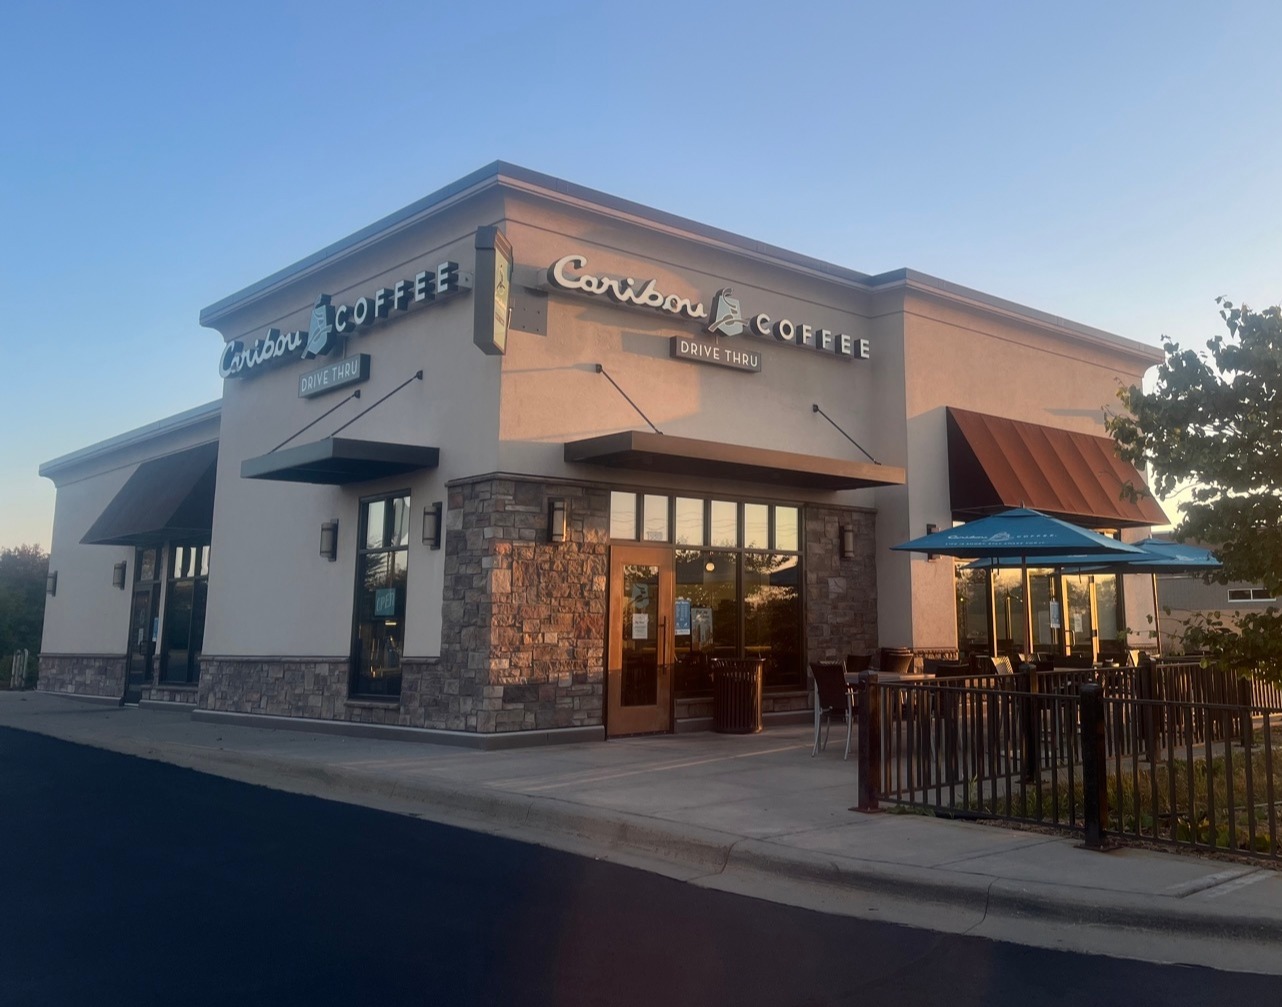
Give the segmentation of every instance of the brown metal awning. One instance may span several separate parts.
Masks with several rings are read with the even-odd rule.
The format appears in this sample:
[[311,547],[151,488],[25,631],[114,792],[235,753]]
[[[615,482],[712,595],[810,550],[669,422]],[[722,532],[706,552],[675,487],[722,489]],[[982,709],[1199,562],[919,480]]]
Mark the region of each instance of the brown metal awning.
[[[1118,457],[1111,438],[1073,432],[949,407],[946,411],[951,509],[956,520],[964,520],[1015,506],[1025,506],[1074,522],[1099,527],[1166,525],[1168,520],[1134,466]],[[1129,484],[1141,494],[1135,502],[1122,498],[1122,486]]]
[[160,544],[166,541],[183,541],[195,544],[210,541],[218,449],[217,441],[141,463],[82,538],[82,544],[124,545],[140,546]]
[[277,451],[242,461],[241,477],[248,478],[333,485],[341,485],[364,482],[401,475],[426,468],[435,468],[439,463],[439,448],[426,446],[331,437],[323,440]]
[[625,431],[567,443],[563,447],[565,461],[688,476],[695,476],[814,489],[841,490],[901,484],[905,482],[905,470],[889,466],[664,435],[643,431]]

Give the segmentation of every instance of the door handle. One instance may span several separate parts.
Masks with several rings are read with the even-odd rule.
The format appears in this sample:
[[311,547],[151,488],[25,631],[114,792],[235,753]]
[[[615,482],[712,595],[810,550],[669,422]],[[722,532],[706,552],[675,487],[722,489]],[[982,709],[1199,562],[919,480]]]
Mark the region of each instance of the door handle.
[[659,675],[666,674],[667,663],[666,658],[667,641],[666,626],[666,617],[661,615],[658,620],[658,639]]

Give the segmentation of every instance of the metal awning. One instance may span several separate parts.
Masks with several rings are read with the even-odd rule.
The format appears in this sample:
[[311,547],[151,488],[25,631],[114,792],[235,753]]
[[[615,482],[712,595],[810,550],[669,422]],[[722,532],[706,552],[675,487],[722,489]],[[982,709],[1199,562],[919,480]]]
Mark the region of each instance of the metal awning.
[[[1161,526],[1169,522],[1134,466],[1118,457],[1111,438],[1073,432],[949,407],[946,412],[951,510],[956,520],[965,520],[1013,507],[1027,507],[1067,520],[1096,527]],[[1129,484],[1139,492],[1138,500],[1123,499],[1122,487]]]
[[565,443],[564,461],[688,476],[694,476],[814,489],[841,490],[901,484],[905,482],[905,470],[889,466],[680,437],[633,430]]
[[341,485],[365,482],[401,475],[422,469],[438,467],[440,449],[427,446],[332,437],[315,442],[279,450],[242,461],[241,476],[247,478],[331,485]]
[[82,538],[81,544],[146,546],[171,541],[184,541],[197,544],[209,541],[211,535],[218,448],[217,441],[141,463]]

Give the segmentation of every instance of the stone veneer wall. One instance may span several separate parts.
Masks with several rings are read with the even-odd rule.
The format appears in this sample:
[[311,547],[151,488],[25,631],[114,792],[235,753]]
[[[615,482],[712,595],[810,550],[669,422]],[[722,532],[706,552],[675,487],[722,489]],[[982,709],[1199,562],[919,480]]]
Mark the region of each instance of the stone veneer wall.
[[[606,582],[608,571],[609,494],[605,489],[530,481],[504,477],[457,484],[450,488],[447,522],[441,665],[447,682],[457,689],[463,729],[482,733],[599,725],[603,723]],[[548,541],[548,508],[552,499],[565,499],[568,510],[566,541],[557,543]]]
[[[876,566],[875,557],[875,511],[861,509],[825,507],[811,504],[804,507],[806,647],[807,661],[843,660],[847,654],[873,652],[878,646]],[[842,558],[840,554],[840,528],[844,525],[853,526],[856,548],[854,557]]]
[[198,685],[175,684],[159,683],[161,684],[144,685],[142,699],[153,702],[162,702],[189,705],[193,705],[197,702],[198,694]]
[[[226,657],[202,655],[197,707],[202,710],[346,720],[346,708],[350,662],[345,658],[291,657]],[[394,714],[398,711],[398,703],[387,703]]]
[[[404,658],[400,699],[349,698],[347,658],[203,656],[198,709],[486,733],[602,725],[608,526],[608,491],[494,477],[451,486],[446,529],[441,658]],[[553,497],[567,500],[569,512],[566,542],[548,542],[548,505]]]
[[60,654],[46,654],[39,655],[39,677],[36,690],[53,693],[121,699],[124,695],[127,659],[123,656]]

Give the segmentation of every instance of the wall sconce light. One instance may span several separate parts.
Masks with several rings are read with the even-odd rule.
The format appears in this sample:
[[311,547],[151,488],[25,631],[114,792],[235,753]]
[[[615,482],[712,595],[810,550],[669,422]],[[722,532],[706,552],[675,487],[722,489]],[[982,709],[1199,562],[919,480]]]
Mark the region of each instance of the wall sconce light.
[[849,526],[840,526],[840,554],[841,558],[852,558],[855,553],[855,533],[853,527]]
[[442,529],[441,524],[443,505],[440,500],[424,508],[423,516],[422,539],[423,543],[431,549],[439,549],[441,544],[441,535]]
[[123,590],[126,583],[127,562],[121,561],[113,565],[112,583],[114,587]]
[[338,519],[322,522],[321,529],[319,555],[331,561],[335,561],[337,554],[337,541]]
[[[938,530],[938,526],[934,523],[928,523],[926,526],[926,535],[935,534]],[[931,553],[927,553],[926,557],[928,561],[934,561],[938,559],[938,554]]]
[[567,501],[563,499],[553,499],[549,502],[548,523],[548,534],[550,542],[562,542],[566,539],[567,516]]
[[58,575],[56,570],[48,572],[46,582],[46,590],[48,595],[52,596],[56,596]]

